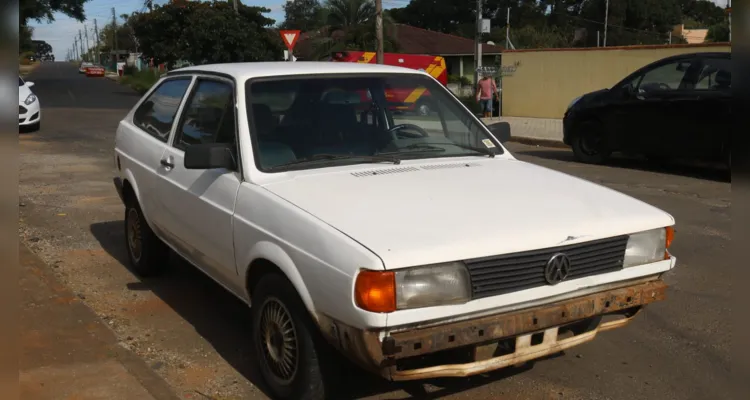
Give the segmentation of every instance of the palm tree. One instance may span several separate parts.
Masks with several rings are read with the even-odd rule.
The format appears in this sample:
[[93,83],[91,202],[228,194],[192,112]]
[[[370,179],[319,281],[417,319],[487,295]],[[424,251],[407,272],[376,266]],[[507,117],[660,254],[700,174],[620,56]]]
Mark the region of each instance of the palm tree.
[[[327,0],[323,7],[323,17],[326,22],[326,27],[313,41],[313,51],[315,59],[322,59],[334,52],[349,50],[376,51],[376,10],[374,0]],[[384,46],[384,51],[395,51],[397,44],[387,33],[393,30],[389,29],[393,24],[393,20],[385,15],[383,16]]]

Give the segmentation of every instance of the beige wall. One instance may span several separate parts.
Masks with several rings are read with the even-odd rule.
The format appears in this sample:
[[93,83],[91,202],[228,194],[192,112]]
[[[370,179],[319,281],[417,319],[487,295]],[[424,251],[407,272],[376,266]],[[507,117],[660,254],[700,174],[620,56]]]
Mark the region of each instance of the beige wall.
[[576,50],[572,49],[529,51],[508,51],[503,54],[502,63],[503,67],[516,65],[515,71],[503,77],[502,110],[504,116],[546,118],[562,118],[568,104],[576,97],[588,92],[611,87],[632,72],[654,61],[670,56],[684,53],[714,51],[731,51],[731,47],[725,43],[717,45],[689,45],[636,47],[628,48],[586,49]]

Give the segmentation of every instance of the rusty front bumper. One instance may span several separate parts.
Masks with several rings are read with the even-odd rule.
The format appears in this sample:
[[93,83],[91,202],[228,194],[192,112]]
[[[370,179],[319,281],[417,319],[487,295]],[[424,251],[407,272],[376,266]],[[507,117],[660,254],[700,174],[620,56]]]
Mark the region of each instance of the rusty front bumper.
[[531,308],[458,322],[388,333],[381,341],[379,332],[359,330],[326,318],[320,321],[325,337],[344,354],[363,367],[391,380],[410,380],[441,377],[463,377],[486,372],[540,358],[592,340],[598,332],[625,325],[644,305],[665,299],[666,284],[661,279],[592,294]]

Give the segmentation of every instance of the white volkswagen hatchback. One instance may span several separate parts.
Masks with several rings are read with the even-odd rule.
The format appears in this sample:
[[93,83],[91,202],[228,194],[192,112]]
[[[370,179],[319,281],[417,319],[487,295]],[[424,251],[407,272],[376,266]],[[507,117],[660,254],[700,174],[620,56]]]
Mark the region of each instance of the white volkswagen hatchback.
[[[661,277],[677,262],[669,252],[675,221],[668,213],[608,188],[516,159],[489,129],[436,80],[424,72],[397,67],[353,63],[281,62],[205,65],[173,70],[160,80],[122,120],[116,132],[113,162],[117,171],[114,182],[124,204],[125,244],[134,272],[151,276],[164,268],[171,248],[250,306],[253,322],[248,338],[255,343],[260,370],[274,397],[289,399],[322,399],[335,389],[337,353],[389,380],[409,380],[439,377],[465,377],[543,357],[594,339],[599,332],[625,325],[647,304],[664,299],[666,286]],[[397,112],[404,105],[392,100],[429,93],[431,116],[409,116]]]
[[35,83],[28,81],[24,81],[19,75],[19,127],[30,128],[33,130],[39,130],[41,123],[41,110],[39,100],[35,94],[31,90]]

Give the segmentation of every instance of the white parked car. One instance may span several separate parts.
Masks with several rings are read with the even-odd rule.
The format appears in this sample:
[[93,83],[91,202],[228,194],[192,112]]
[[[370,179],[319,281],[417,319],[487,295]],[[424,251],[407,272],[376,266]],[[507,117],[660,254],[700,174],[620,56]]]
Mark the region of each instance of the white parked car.
[[79,73],[86,73],[86,69],[89,67],[93,67],[94,65],[93,63],[85,61],[83,61],[79,66]]
[[[318,399],[333,390],[328,378],[335,375],[337,353],[390,380],[469,376],[543,357],[591,340],[599,332],[624,325],[645,305],[664,298],[666,286],[660,277],[675,266],[676,259],[668,251],[675,221],[668,213],[613,190],[514,158],[495,135],[445,88],[424,72],[378,64],[282,62],[205,65],[173,70],[163,77],[119,123],[115,143],[116,187],[125,205],[126,244],[133,270],[143,276],[161,272],[170,248],[251,306],[253,325],[249,337],[257,347],[261,374],[275,397]],[[435,107],[432,119],[393,115],[387,99],[394,90],[430,91]]]
[[39,130],[41,123],[41,113],[40,102],[36,95],[32,92],[31,87],[33,87],[34,83],[30,81],[24,81],[19,75],[19,86],[18,90],[19,96],[19,127],[30,128],[33,130]]

